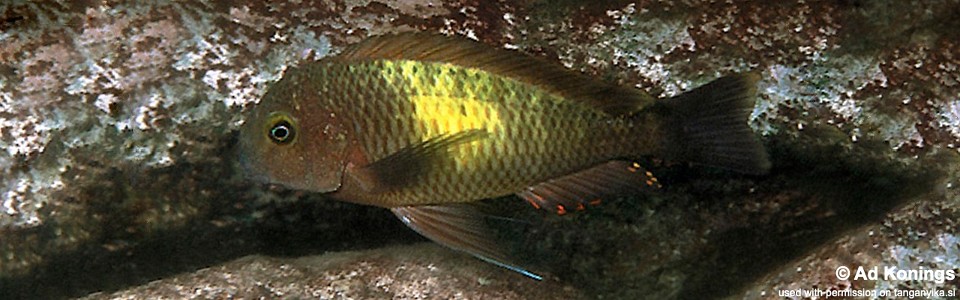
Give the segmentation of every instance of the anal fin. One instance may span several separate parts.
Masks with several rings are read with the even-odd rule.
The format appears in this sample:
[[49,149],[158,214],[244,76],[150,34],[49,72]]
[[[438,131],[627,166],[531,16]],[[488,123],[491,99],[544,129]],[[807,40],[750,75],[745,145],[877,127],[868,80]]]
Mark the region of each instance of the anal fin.
[[441,205],[404,206],[391,208],[392,212],[409,227],[424,236],[440,244],[456,250],[467,252],[480,259],[522,274],[537,280],[542,280],[541,276],[526,270],[510,262],[503,250],[496,242],[496,234],[485,223],[485,215],[474,206],[469,204],[446,204]]
[[643,168],[635,162],[623,161],[618,161],[609,162],[571,174],[546,181],[524,189],[516,194],[538,209],[542,208],[562,215],[572,210],[583,210],[589,205],[596,205],[604,198],[641,190],[647,188],[659,188],[660,184],[653,174]]

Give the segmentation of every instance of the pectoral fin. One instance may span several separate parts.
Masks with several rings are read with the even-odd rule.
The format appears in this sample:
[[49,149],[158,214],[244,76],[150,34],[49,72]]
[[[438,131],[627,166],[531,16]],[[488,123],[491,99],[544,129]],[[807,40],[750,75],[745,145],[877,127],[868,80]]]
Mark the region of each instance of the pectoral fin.
[[510,263],[507,256],[495,241],[496,237],[494,232],[485,224],[485,215],[469,204],[447,204],[442,205],[408,206],[391,208],[392,212],[408,226],[422,235],[444,246],[469,253],[480,259],[517,272],[540,281],[542,277]]
[[600,200],[604,198],[648,188],[656,188],[660,187],[658,180],[649,172],[636,163],[627,161],[611,161],[582,171],[546,181],[527,188],[516,194],[529,202],[535,207],[550,210],[562,215],[571,210],[583,210],[588,205],[599,204]]
[[348,174],[367,192],[377,192],[389,190],[406,185],[420,179],[422,175],[427,174],[431,168],[448,159],[447,152],[459,145],[485,138],[489,134],[481,129],[474,129],[446,135],[441,135],[413,145],[408,146],[390,155],[364,166],[348,170]]

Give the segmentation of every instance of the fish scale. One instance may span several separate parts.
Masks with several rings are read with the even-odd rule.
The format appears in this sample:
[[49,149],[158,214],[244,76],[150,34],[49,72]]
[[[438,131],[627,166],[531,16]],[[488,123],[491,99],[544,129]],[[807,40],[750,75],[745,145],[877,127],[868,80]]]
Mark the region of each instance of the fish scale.
[[658,178],[630,159],[646,156],[717,166],[750,174],[763,174],[771,167],[764,150],[745,121],[752,111],[755,75],[727,76],[673,98],[658,100],[636,89],[607,84],[517,52],[494,48],[470,40],[429,34],[399,34],[371,38],[332,57],[288,69],[281,80],[273,84],[240,132],[239,145],[243,167],[252,176],[292,188],[324,193],[333,199],[388,208],[407,226],[434,241],[538,280],[542,277],[516,265],[496,242],[496,235],[485,224],[485,217],[470,202],[514,193],[537,208],[563,214],[598,204],[605,198],[659,186]]
[[[459,107],[464,102],[485,104],[493,109],[498,121],[487,118],[476,121],[483,126],[493,125],[490,138],[460,147],[474,150],[477,155],[464,155],[463,149],[453,149],[454,155],[461,154],[456,163],[438,165],[418,183],[377,197],[374,202],[389,206],[428,204],[438,202],[466,202],[512,193],[545,178],[557,176],[560,170],[573,170],[598,163],[621,149],[597,149],[578,146],[590,141],[584,128],[613,129],[600,126],[607,117],[600,112],[539,91],[534,87],[506,78],[445,64],[407,61],[395,62],[381,60],[347,64],[332,63],[318,66],[325,69],[325,78],[335,78],[328,89],[329,97],[319,97],[363,105],[352,105],[342,113],[357,121],[357,131],[371,133],[360,136],[361,143],[372,161],[381,159],[409,145],[432,138],[441,133],[474,128],[454,128],[417,119],[417,97],[435,97],[440,107]],[[449,115],[446,123],[457,124],[477,115]],[[381,78],[348,83],[339,78],[357,78]],[[437,84],[437,74],[445,74],[446,83]],[[438,193],[423,193],[425,186],[434,187]],[[501,174],[501,170],[513,170],[515,174]],[[511,90],[513,93],[502,93],[498,90]],[[344,99],[332,95],[348,95]],[[376,120],[391,120],[382,124]],[[346,91],[365,91],[359,94]],[[338,105],[332,102],[325,105]]]

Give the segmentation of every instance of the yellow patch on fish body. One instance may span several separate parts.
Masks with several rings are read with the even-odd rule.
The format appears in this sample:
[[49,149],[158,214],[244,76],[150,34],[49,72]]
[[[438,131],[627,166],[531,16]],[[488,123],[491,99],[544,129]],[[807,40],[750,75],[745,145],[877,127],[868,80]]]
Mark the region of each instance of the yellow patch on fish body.
[[[457,67],[451,64],[426,64],[422,62],[406,60],[398,61],[383,61],[383,77],[388,84],[406,87],[405,91],[414,107],[414,117],[418,123],[416,127],[421,140],[428,140],[443,136],[471,130],[481,129],[491,134],[494,140],[502,130],[504,125],[495,102],[480,99],[491,95],[481,95],[477,93],[479,87],[491,85],[491,75],[477,69]],[[450,150],[458,171],[471,169],[471,160],[482,148],[481,141],[475,141]],[[470,81],[457,80],[458,76],[452,76],[461,71],[465,77],[475,79]]]
[[[421,128],[421,139],[427,140],[446,135],[477,129],[482,129],[489,133],[500,131],[501,123],[496,109],[492,103],[480,101],[473,98],[458,98],[439,96],[412,96],[411,100],[415,106],[415,116]],[[476,147],[481,147],[480,141],[474,141],[466,145],[451,149],[458,171],[470,166],[470,160],[477,151]]]

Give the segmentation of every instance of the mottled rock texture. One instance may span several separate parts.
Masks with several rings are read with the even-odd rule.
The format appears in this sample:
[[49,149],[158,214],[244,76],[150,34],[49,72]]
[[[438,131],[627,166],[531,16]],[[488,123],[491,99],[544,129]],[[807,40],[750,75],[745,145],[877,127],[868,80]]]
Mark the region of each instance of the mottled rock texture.
[[[328,1],[134,2],[3,2],[0,6],[0,148],[0,247],[0,294],[3,298],[76,297],[99,291],[132,297],[183,296],[169,286],[211,287],[193,291],[210,297],[307,295],[340,284],[361,296],[444,298],[448,295],[527,297],[530,289],[555,285],[569,298],[694,298],[702,295],[769,298],[782,288],[959,288],[960,281],[841,281],[832,274],[837,266],[899,266],[903,268],[960,269],[960,211],[960,69],[960,1],[590,1]],[[532,266],[552,279],[540,284],[435,248],[412,253],[387,247],[357,254],[310,256],[330,251],[363,250],[422,240],[383,210],[327,201],[320,196],[251,184],[234,165],[234,133],[265,90],[288,67],[330,55],[366,36],[400,31],[420,31],[464,35],[492,45],[526,52],[606,80],[637,87],[666,98],[728,73],[752,71],[761,75],[757,104],[751,123],[767,144],[775,167],[769,176],[751,177],[651,159],[643,162],[665,183],[662,192],[626,197],[581,213],[558,217],[534,211],[513,197],[489,201],[505,215],[524,221],[498,224]],[[401,293],[357,285],[369,270],[424,269],[432,256],[437,270],[392,278],[389,287],[418,289]],[[358,270],[358,277],[324,279],[344,270]]]
[[410,246],[390,247],[360,252],[343,252],[298,258],[273,258],[261,256],[248,256],[188,274],[174,276],[110,294],[101,293],[89,296],[84,299],[141,299],[146,295],[170,299],[211,299],[234,298],[259,299],[465,299],[528,299],[532,297],[548,299],[581,298],[575,290],[554,279],[540,282],[533,282],[519,274],[504,272],[497,267],[448,250],[432,243]]

